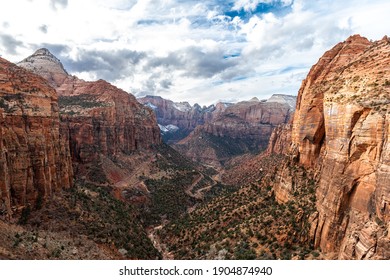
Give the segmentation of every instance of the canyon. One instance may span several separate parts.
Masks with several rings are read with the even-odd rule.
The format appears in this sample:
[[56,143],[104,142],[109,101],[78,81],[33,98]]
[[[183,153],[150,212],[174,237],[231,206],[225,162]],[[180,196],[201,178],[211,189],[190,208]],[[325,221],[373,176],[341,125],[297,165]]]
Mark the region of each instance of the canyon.
[[194,161],[209,165],[215,168],[221,168],[227,162],[235,157],[248,153],[258,153],[266,148],[273,129],[280,124],[286,123],[290,120],[295,108],[296,96],[274,94],[267,100],[260,101],[256,98],[236,103],[224,103],[220,102],[214,105],[200,107],[197,103],[193,106],[187,103],[178,103],[155,96],[149,96],[137,99],[143,104],[150,107],[156,112],[157,120],[163,135],[163,139],[170,143],[174,148]]
[[304,79],[297,96],[275,94],[267,100],[253,99],[236,103],[219,103],[208,106],[170,101],[158,96],[135,97],[103,80],[87,82],[69,74],[58,59],[46,49],[40,49],[16,65],[0,58],[0,238],[0,258],[11,259],[158,259],[163,258],[186,259],[390,259],[390,191],[388,182],[390,174],[389,118],[390,110],[390,41],[388,37],[372,42],[358,35],[353,35],[323,54]]
[[[245,186],[233,195],[227,195],[207,204],[184,219],[174,223],[163,232],[163,236],[176,246],[175,252],[182,258],[189,255],[195,258],[207,255],[212,258],[220,258],[221,253],[239,259],[244,251],[244,258],[293,258],[356,259],[389,259],[389,222],[388,197],[389,161],[388,157],[390,88],[389,83],[390,41],[386,36],[381,40],[374,42],[355,34],[325,53],[311,69],[299,91],[294,116],[288,124],[282,124],[273,130],[267,150],[258,155],[243,157],[225,171],[222,177],[225,183]],[[204,228],[219,233],[213,238],[206,238]],[[183,229],[178,240],[173,232]],[[191,251],[194,243],[200,255]],[[292,220],[282,221],[284,215],[290,216]],[[275,204],[268,205],[268,201],[273,199]],[[212,214],[210,219],[200,218]],[[233,252],[230,248],[240,249]],[[267,222],[271,217],[273,222]]]

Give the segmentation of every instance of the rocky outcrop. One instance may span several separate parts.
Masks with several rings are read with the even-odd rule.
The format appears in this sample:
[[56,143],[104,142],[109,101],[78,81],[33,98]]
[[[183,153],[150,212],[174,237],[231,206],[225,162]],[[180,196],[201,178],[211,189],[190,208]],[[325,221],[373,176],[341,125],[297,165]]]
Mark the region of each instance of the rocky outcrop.
[[231,158],[245,153],[254,153],[266,148],[273,129],[280,124],[287,123],[289,120],[293,111],[287,103],[279,102],[266,102],[254,99],[237,103],[226,108],[203,125],[196,128],[189,136],[178,143],[175,147],[194,160],[207,163],[217,167],[222,165]]
[[129,154],[161,143],[160,132],[153,111],[137,102],[134,96],[102,80],[94,82],[87,82],[67,74],[59,60],[46,49],[40,49],[31,56],[19,63],[20,66],[33,71],[45,78],[54,86],[59,96],[59,103],[61,122],[68,131],[72,158],[77,163],[96,163],[101,156],[112,157]]
[[61,189],[71,187],[73,178],[70,154],[66,136],[62,134],[59,118],[59,113],[56,92],[44,79],[9,62],[0,58],[0,216],[11,218],[14,213],[19,213],[25,207],[34,208],[43,202],[55,192]]
[[137,102],[133,96],[121,90],[102,80],[95,82],[87,82],[79,80],[75,78],[69,78],[57,89],[60,95],[59,100],[62,123],[66,124],[69,130],[73,159],[82,162],[91,162],[101,155],[108,156],[115,156],[121,154],[128,154],[136,150],[149,149],[151,146],[160,144],[160,133],[153,113],[150,109],[143,106]]
[[265,152],[266,155],[276,154],[281,155],[285,155],[289,153],[290,146],[291,140],[292,125],[290,123],[288,124],[282,124],[276,127],[273,131],[270,137],[268,144],[267,149]]
[[312,232],[316,248],[320,247],[324,253],[333,254],[342,259],[361,259],[390,258],[389,243],[390,212],[389,208],[390,190],[388,182],[390,178],[390,148],[389,144],[390,94],[390,79],[388,66],[390,62],[390,43],[387,37],[373,43],[355,34],[326,53],[312,68],[303,83],[299,92],[292,130],[291,156],[301,165],[314,173],[318,186],[316,195],[318,215],[312,221]]

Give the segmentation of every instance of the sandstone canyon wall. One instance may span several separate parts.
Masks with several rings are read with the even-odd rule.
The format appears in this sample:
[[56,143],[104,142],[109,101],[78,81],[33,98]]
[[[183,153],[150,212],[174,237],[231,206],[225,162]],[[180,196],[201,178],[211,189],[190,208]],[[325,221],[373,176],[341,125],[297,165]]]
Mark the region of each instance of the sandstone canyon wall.
[[187,102],[174,102],[158,96],[145,96],[147,97],[137,98],[140,103],[145,105],[154,110],[165,142],[170,143],[175,143],[186,137],[191,132],[199,125],[201,125],[212,119],[215,114],[223,108],[218,107],[218,111],[215,105],[201,107],[200,105],[196,104],[192,106]]
[[[214,115],[212,119],[208,121],[203,125],[197,127],[189,136],[177,143],[174,147],[196,161],[207,163],[217,167],[222,166],[233,157],[247,153],[256,153],[266,148],[273,129],[280,124],[287,123],[290,119],[294,110],[288,102],[283,99],[276,101],[259,101],[256,97],[254,99],[237,103],[225,108]],[[295,99],[295,96],[288,99]]]
[[61,121],[69,130],[69,134],[72,157],[75,161],[84,163],[96,160],[100,155],[112,157],[121,154],[128,154],[134,151],[151,148],[150,147],[161,143],[161,138],[154,114],[152,110],[140,104],[134,96],[102,80],[94,82],[87,82],[67,73],[59,60],[52,55],[47,49],[40,49],[31,56],[17,64],[38,74],[50,82],[55,88],[59,96],[59,102]]
[[71,187],[73,178],[72,165],[66,133],[62,133],[63,128],[60,124],[56,92],[44,79],[5,60],[0,58],[0,216],[9,218],[15,213],[19,213],[25,207],[33,208],[49,197],[59,189]]
[[[273,139],[269,151],[285,153],[280,147],[280,143],[291,144],[290,157],[302,166],[312,171],[318,186],[316,194],[318,214],[313,215],[311,232],[315,246],[321,248],[322,252],[341,259],[390,259],[390,183],[390,146],[389,142],[390,112],[390,40],[386,37],[375,43],[355,34],[325,53],[309,72],[299,91],[292,129],[280,134],[279,140]],[[288,185],[279,180],[276,190],[279,194],[288,189]],[[278,177],[285,177],[282,170]]]

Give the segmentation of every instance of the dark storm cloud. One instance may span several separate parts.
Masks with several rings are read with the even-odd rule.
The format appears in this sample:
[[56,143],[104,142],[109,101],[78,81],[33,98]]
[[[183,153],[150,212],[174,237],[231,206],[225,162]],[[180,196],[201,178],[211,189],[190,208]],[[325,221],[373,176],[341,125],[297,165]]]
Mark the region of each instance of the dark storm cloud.
[[165,79],[161,81],[160,82],[160,86],[164,89],[169,89],[172,84],[173,84],[172,81],[168,80],[169,79]]
[[113,51],[99,51],[95,50],[89,51],[83,50],[79,52],[77,60],[66,59],[66,63],[69,67],[70,72],[95,72],[98,77],[106,80],[113,81],[126,76],[129,75],[134,65],[138,64],[145,56],[145,53],[124,49],[123,50]]
[[20,47],[24,46],[24,44],[23,42],[18,40],[11,36],[6,34],[0,34],[0,43],[2,47],[3,49],[4,47],[5,53],[16,55],[17,53],[17,48]]
[[48,31],[48,26],[46,25],[41,25],[39,28],[40,31],[46,34]]
[[51,0],[50,3],[51,8],[54,10],[56,10],[60,8],[64,8],[65,9],[68,5],[68,0]]
[[172,70],[184,70],[184,76],[199,78],[209,78],[221,73],[227,69],[236,66],[239,62],[236,60],[228,60],[224,58],[223,52],[219,50],[217,51],[206,52],[197,47],[188,47],[188,48],[172,53],[165,57],[156,57],[149,60],[144,70],[147,71],[157,67],[163,67]]

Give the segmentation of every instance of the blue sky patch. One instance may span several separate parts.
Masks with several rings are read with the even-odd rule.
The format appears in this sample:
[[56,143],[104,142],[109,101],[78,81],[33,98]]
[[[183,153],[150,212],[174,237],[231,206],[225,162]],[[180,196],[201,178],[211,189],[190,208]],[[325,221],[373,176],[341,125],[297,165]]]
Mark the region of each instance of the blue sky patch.
[[269,13],[273,13],[277,15],[283,15],[288,13],[291,12],[291,8],[292,4],[287,6],[284,6],[282,2],[278,1],[279,2],[271,3],[259,3],[254,11],[246,11],[243,9],[237,10],[239,11],[233,10],[232,11],[233,5],[230,6],[230,11],[225,12],[225,15],[230,17],[233,18],[237,16],[241,19],[245,21],[247,21],[254,15],[259,15]]

